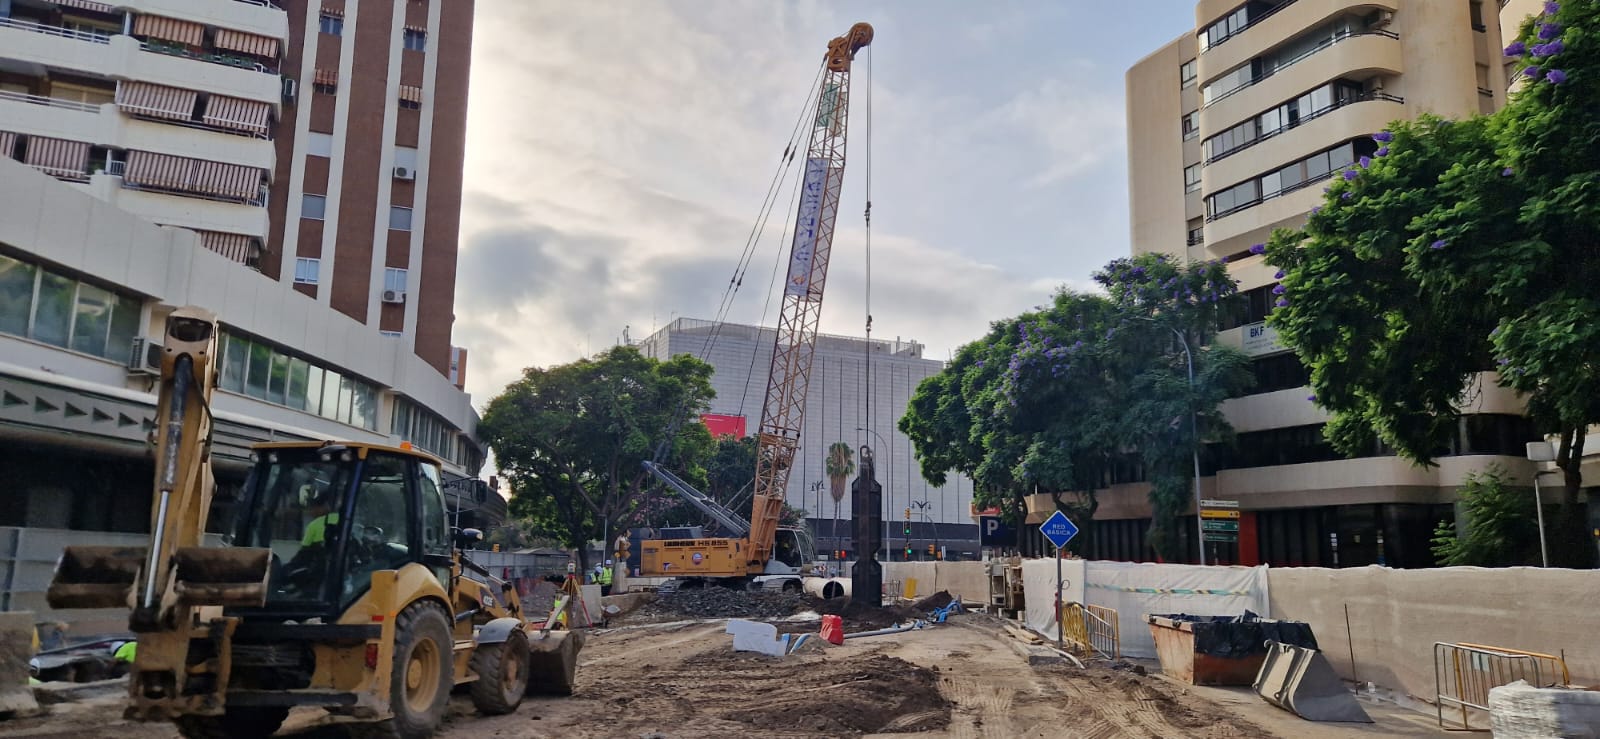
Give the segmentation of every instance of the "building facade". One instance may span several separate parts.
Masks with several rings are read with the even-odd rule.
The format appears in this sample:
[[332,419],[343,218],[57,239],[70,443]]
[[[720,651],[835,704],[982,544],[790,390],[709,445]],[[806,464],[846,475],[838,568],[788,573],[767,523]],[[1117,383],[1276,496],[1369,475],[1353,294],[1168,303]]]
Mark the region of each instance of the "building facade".
[[[953,474],[942,488],[925,481],[910,441],[896,426],[919,382],[943,370],[943,362],[923,357],[923,346],[915,341],[865,339],[821,334],[818,338],[807,395],[799,461],[791,472],[786,493],[788,505],[806,510],[821,553],[853,548],[850,542],[851,501],[849,493],[835,506],[825,468],[828,447],[841,440],[856,450],[867,444],[875,451],[889,532],[887,551],[895,562],[904,559],[906,510],[910,508],[912,559],[927,559],[928,546],[942,547],[949,556],[976,556],[978,534],[971,513],[972,481]],[[644,355],[661,360],[688,353],[714,366],[712,384],[716,394],[709,413],[741,420],[745,433],[754,433],[759,426],[775,335],[772,329],[680,318],[637,344]]]
[[[1496,5],[1475,0],[1339,0],[1329,2],[1206,0],[1197,4],[1195,28],[1135,64],[1126,74],[1132,243],[1135,253],[1160,252],[1191,261],[1224,258],[1246,299],[1247,309],[1225,326],[1218,339],[1251,355],[1257,382],[1250,395],[1228,401],[1223,408],[1239,436],[1235,445],[1211,450],[1202,483],[1205,497],[1238,501],[1242,512],[1236,541],[1207,545],[1208,561],[1335,566],[1378,564],[1407,567],[1432,565],[1429,541],[1435,523],[1452,518],[1456,490],[1467,475],[1497,463],[1522,484],[1532,484],[1524,444],[1539,438],[1523,414],[1524,404],[1486,373],[1479,377],[1457,439],[1435,468],[1418,468],[1381,447],[1352,459],[1335,452],[1321,434],[1327,416],[1308,398],[1308,372],[1265,325],[1276,270],[1248,250],[1279,227],[1298,227],[1322,197],[1323,183],[1376,148],[1371,136],[1392,121],[1427,113],[1456,118],[1495,111],[1505,100],[1508,70],[1501,53],[1501,22],[1513,30],[1539,3]],[[1142,483],[1120,486],[1100,511],[1113,535],[1102,538],[1100,556],[1139,559],[1149,510]],[[1191,553],[1195,552],[1193,516],[1185,528]]]
[[151,473],[146,438],[155,415],[149,345],[173,308],[192,303],[216,312],[222,325],[215,462],[222,501],[241,483],[250,443],[267,440],[333,438],[411,444],[440,456],[465,508],[503,517],[503,502],[475,482],[485,451],[474,437],[477,417],[464,390],[466,352],[450,346],[473,0],[118,0],[0,0],[0,240],[0,464],[10,482],[0,526],[136,531],[147,525]]

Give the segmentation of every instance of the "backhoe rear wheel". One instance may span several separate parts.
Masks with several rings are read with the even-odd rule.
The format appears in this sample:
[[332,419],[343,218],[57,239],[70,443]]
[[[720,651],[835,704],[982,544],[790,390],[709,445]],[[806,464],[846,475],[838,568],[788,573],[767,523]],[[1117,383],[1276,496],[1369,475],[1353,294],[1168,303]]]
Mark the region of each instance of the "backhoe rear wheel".
[[487,715],[500,715],[514,712],[527,692],[530,656],[527,635],[519,629],[511,631],[504,643],[481,645],[476,649],[471,662],[472,669],[478,676],[478,680],[471,684],[471,695],[475,708]]
[[433,735],[441,725],[452,686],[453,644],[449,619],[436,603],[423,602],[410,605],[396,618],[396,636],[390,686],[390,709],[393,717],[375,725],[360,727],[351,733],[363,736],[380,736],[389,739],[425,739]]
[[226,709],[224,714],[217,716],[205,716],[191,715],[178,718],[176,724],[180,734],[187,739],[264,739],[273,735],[286,719],[289,709],[285,707],[241,707]]

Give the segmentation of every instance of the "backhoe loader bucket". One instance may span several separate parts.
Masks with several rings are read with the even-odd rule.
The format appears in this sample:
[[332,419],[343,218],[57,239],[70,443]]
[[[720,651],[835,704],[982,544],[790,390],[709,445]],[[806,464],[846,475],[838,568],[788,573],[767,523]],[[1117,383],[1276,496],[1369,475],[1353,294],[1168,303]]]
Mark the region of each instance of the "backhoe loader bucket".
[[217,547],[179,548],[174,555],[175,571],[174,593],[179,604],[187,606],[233,606],[258,607],[265,604],[272,552],[269,548]]
[[570,695],[574,687],[578,654],[583,645],[585,637],[583,632],[560,630],[533,631],[529,635],[530,654],[527,694]]
[[1335,673],[1325,657],[1317,650],[1268,640],[1266,656],[1254,684],[1255,691],[1268,702],[1311,721],[1340,722],[1373,722]]
[[138,547],[95,546],[67,546],[58,562],[52,581],[47,590],[47,602],[54,609],[125,608],[130,605],[130,591],[144,564],[146,549]]

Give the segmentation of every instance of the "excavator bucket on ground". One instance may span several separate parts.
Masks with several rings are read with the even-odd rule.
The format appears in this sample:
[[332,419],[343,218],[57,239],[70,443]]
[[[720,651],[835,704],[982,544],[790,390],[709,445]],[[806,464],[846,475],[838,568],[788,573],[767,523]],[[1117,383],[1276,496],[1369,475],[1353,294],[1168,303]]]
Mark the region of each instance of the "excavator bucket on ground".
[[267,548],[238,548],[193,547],[178,549],[175,554],[175,576],[174,591],[181,606],[230,606],[259,607],[265,604],[272,551]]
[[1350,691],[1344,685],[1320,651],[1268,640],[1266,657],[1254,683],[1254,690],[1268,702],[1311,721],[1328,722],[1373,722]]
[[63,553],[47,591],[47,601],[53,609],[100,608],[120,608],[129,606],[131,590],[144,564],[146,549],[138,547],[100,546],[67,546]]
[[570,695],[574,688],[578,655],[586,638],[583,632],[560,630],[548,630],[529,634],[529,678],[527,690],[528,694],[558,695],[563,696]]

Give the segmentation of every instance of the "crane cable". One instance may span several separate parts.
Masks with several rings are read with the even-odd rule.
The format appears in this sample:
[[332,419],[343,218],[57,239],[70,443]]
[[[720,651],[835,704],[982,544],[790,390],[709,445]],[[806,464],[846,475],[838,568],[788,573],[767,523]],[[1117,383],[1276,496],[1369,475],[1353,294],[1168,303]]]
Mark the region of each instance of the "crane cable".
[[865,168],[864,250],[865,254],[865,329],[866,341],[863,346],[865,355],[864,370],[865,377],[863,393],[865,428],[872,429],[875,425],[871,410],[872,350],[871,339],[872,325],[871,302],[871,220],[872,202],[871,198],[872,166],[871,146],[872,138],[872,111],[871,98],[873,77],[872,70],[873,49],[869,46],[867,50],[867,79],[865,101],[866,105],[865,138],[866,157]]
[[[756,248],[765,231],[772,207],[776,204],[785,172],[790,171],[796,154],[799,150],[799,138],[801,129],[816,100],[820,97],[826,62],[825,58],[819,67],[795,122],[754,224],[736,263],[734,273],[725,289],[714,317],[711,331],[697,356],[703,362],[715,347]],[[681,398],[652,456],[652,461],[658,465],[665,462],[684,419],[683,415],[688,398]],[[779,260],[782,254],[780,241]]]

